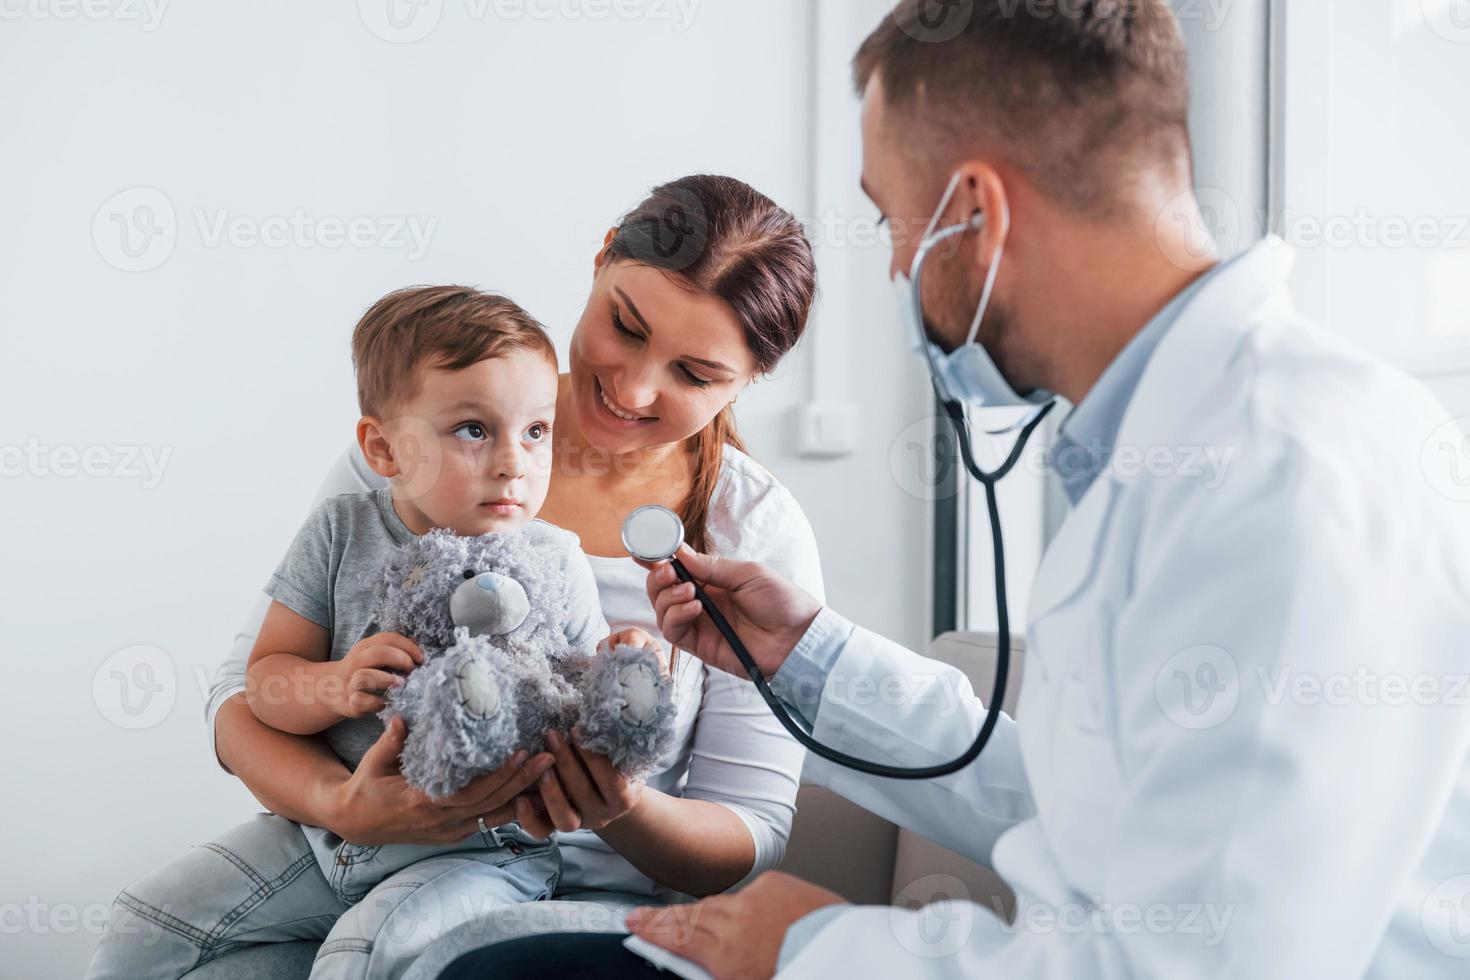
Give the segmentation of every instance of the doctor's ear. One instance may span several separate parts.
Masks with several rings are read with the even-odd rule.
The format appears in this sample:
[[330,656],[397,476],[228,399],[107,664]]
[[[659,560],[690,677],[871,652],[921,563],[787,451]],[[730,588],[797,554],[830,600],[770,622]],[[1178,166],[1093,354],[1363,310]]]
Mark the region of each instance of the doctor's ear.
[[975,259],[978,263],[988,265],[992,260],[997,250],[1009,236],[1009,206],[1007,190],[998,172],[986,163],[975,161],[962,166],[962,179],[955,192],[962,205],[971,211],[969,225],[977,234]]

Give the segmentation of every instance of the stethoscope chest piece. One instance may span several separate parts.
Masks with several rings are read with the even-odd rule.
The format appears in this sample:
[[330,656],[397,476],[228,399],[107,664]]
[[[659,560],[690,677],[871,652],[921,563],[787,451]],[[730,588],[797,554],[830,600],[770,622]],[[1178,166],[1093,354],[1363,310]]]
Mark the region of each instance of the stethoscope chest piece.
[[671,559],[684,542],[684,525],[679,516],[668,508],[658,505],[646,505],[638,508],[629,514],[622,525],[621,536],[622,542],[629,555],[647,562],[655,563]]

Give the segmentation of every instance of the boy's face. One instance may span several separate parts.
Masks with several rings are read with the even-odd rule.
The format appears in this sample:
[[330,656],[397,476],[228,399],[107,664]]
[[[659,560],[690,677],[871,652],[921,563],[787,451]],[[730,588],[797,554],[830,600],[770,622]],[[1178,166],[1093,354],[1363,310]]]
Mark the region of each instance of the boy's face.
[[[417,394],[396,407],[396,418],[380,423],[391,458],[387,468],[400,516],[416,534],[433,527],[445,527],[466,536],[521,528],[537,514],[546,496],[552,464],[552,431],[558,384],[556,367],[537,351],[515,351],[457,370],[420,366]],[[366,455],[378,470],[370,450]]]

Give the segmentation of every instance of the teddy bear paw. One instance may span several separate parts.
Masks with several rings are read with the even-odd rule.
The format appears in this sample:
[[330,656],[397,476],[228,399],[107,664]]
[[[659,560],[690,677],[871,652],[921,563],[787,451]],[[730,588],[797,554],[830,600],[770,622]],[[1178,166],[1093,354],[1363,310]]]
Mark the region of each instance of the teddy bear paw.
[[482,720],[498,713],[501,706],[501,696],[498,683],[489,666],[479,659],[468,658],[458,666],[455,676],[459,702],[467,712]]
[[656,717],[660,699],[658,679],[654,669],[647,664],[635,663],[624,667],[618,672],[617,677],[623,700],[621,715],[624,721],[640,726],[652,723]]

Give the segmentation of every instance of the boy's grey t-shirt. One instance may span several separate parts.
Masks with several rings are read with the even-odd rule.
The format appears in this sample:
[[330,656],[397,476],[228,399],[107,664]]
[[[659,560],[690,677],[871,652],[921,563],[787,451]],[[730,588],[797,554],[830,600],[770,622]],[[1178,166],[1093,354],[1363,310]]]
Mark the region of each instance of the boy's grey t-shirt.
[[[415,537],[392,507],[391,487],[329,497],[309,516],[264,590],[266,594],[305,618],[329,630],[331,637],[331,660],[341,660],[370,628],[374,606],[373,583],[390,552]],[[602,612],[594,574],[575,534],[536,519],[525,526],[525,534],[544,536],[563,545],[571,602],[565,613],[564,628],[569,644],[590,654],[609,631]],[[327,742],[348,767],[353,769],[383,731],[383,723],[375,716],[342,720],[325,731]]]

